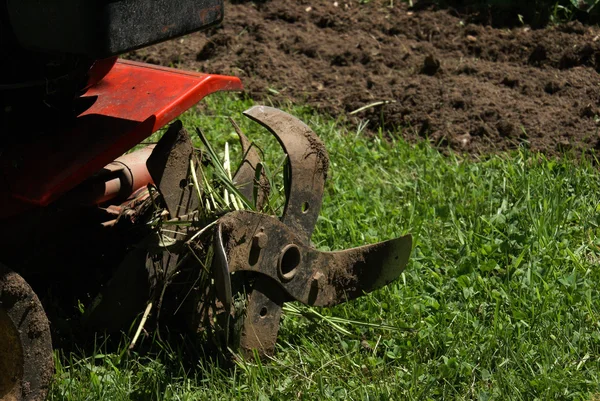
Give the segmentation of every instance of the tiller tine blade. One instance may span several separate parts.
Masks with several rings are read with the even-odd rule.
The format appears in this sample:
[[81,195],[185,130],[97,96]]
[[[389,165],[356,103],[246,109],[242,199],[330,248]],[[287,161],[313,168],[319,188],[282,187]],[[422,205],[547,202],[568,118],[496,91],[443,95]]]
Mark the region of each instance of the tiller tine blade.
[[260,155],[254,145],[243,133],[233,119],[230,120],[239,138],[244,157],[233,178],[233,182],[238,188],[241,194],[256,207],[256,210],[262,210],[268,198],[270,191],[270,184],[262,167]]
[[[309,241],[317,221],[320,210],[329,163],[328,155],[324,145],[320,139],[308,126],[298,119],[275,108],[264,106],[255,106],[244,112],[246,116],[260,124],[275,136],[288,157],[288,168],[289,176],[285,177],[287,185],[285,206],[281,221],[298,233],[301,238]],[[286,296],[282,289],[267,283],[256,283],[249,296],[244,325],[241,336],[240,346],[242,350],[258,349],[267,354],[273,352],[277,336],[282,306]]]
[[316,223],[321,208],[325,182],[329,164],[329,158],[323,142],[308,126],[296,118],[280,110],[265,106],[255,106],[244,112],[244,115],[257,122],[269,130],[277,139],[288,157],[290,175],[288,179],[288,191],[284,211],[281,220],[305,239],[310,239]]
[[189,185],[190,165],[194,152],[193,144],[189,135],[180,121],[175,121],[168,129],[156,146],[146,163],[149,172],[157,188],[161,194],[172,219],[186,214],[198,208],[199,200],[192,185]]
[[[233,303],[229,273],[245,271],[257,274],[248,300],[240,344],[241,351],[248,355],[255,349],[262,355],[273,353],[283,302],[294,300],[316,306],[332,306],[358,297],[388,284],[399,276],[407,264],[412,247],[411,235],[384,242],[338,252],[321,252],[310,247],[310,239],[320,211],[329,162],[328,155],[323,143],[312,130],[298,119],[277,109],[265,106],[256,106],[243,113],[269,130],[277,139],[288,157],[288,171],[285,209],[280,219],[254,212],[238,211],[230,213],[219,219],[214,241],[215,251],[213,266],[217,295],[228,309]],[[255,172],[258,161],[245,149],[246,159]],[[239,132],[243,147],[246,138]]]
[[399,277],[407,264],[412,247],[412,239],[410,235],[387,241],[336,252],[321,252],[309,246],[289,227],[273,217],[246,211],[235,211],[219,219],[218,230],[219,242],[226,251],[226,267],[229,272],[248,271],[258,273],[266,277],[257,280],[268,282],[273,286],[279,286],[286,294],[286,300],[296,300],[308,305],[327,307],[348,301],[387,285]]

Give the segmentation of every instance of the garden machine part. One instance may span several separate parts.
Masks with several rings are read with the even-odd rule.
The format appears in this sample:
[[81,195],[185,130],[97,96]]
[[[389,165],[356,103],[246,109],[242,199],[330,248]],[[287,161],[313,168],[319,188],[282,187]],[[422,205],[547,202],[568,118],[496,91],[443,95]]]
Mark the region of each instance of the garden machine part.
[[[199,198],[209,199],[207,194],[198,194],[192,183],[195,177],[205,176],[188,134],[180,123],[174,123],[151,152],[146,163],[159,198],[143,197],[145,202],[161,204],[158,215],[164,216],[163,223],[145,237],[123,262],[86,317],[88,324],[100,329],[116,330],[129,324],[149,302],[162,308],[159,312],[188,322],[196,332],[211,324],[212,316],[219,315],[220,330],[224,332],[223,344],[250,357],[256,350],[262,357],[274,351],[283,303],[296,300],[307,305],[327,307],[351,300],[388,284],[400,275],[407,263],[412,248],[411,237],[407,236],[376,244],[335,252],[320,252],[310,246],[310,239],[320,211],[330,158],[323,143],[311,129],[293,116],[271,107],[255,106],[243,114],[265,127],[277,138],[287,156],[289,170],[284,211],[280,217],[263,214],[260,207],[254,210],[230,210],[222,216],[218,213],[208,216]],[[265,183],[258,152],[236,125],[245,157],[231,182],[248,205],[265,203],[270,186]],[[206,266],[203,262],[211,250],[210,274],[214,284],[198,284]],[[129,208],[128,218],[144,221],[143,213]],[[207,316],[202,315],[215,303],[220,305]],[[179,313],[182,304],[188,304],[190,313]],[[234,305],[241,295],[244,304],[241,309]],[[197,291],[198,297],[189,296],[192,291]],[[185,221],[185,226],[179,227],[180,221]]]
[[388,284],[398,277],[406,265],[412,248],[411,236],[358,248],[335,252],[320,252],[310,247],[310,241],[321,207],[329,160],[324,144],[310,128],[289,114],[267,106],[255,106],[243,114],[267,128],[277,139],[287,156],[289,174],[284,211],[280,218],[247,211],[238,211],[227,214],[218,220],[214,244],[215,255],[212,267],[219,299],[227,310],[231,310],[233,302],[230,272],[252,272],[258,274],[249,292],[240,339],[240,350],[249,356],[256,349],[262,355],[273,353],[283,302],[295,300],[312,306],[332,306],[358,297]]
[[24,399],[43,399],[52,375],[53,364],[52,353],[52,345],[48,320],[39,299],[27,283],[18,275],[0,264],[0,399],[10,401]]
[[[216,161],[212,154],[195,150],[191,137],[176,118],[212,92],[243,90],[239,78],[177,70],[117,59],[118,54],[220,23],[224,6],[221,0],[116,0],[108,2],[88,0],[48,0],[43,2],[8,0],[0,5],[0,49],[5,57],[0,68],[0,250],[0,400],[43,400],[52,375],[52,342],[58,346],[71,344],[94,333],[126,330],[143,313],[138,334],[146,322],[156,328],[164,321],[183,323],[195,334],[208,324],[204,313],[212,307],[211,322],[218,320],[227,344],[247,355],[256,350],[262,356],[273,352],[283,303],[294,300],[313,306],[332,306],[384,286],[399,276],[412,250],[410,236],[345,251],[319,252],[309,244],[320,211],[329,161],[324,145],[308,127],[287,113],[265,106],[253,107],[244,114],[271,131],[287,154],[286,201],[282,216],[262,214],[271,188],[257,150],[236,125],[245,157],[228,185],[245,206],[209,213],[204,202],[211,191],[205,185],[205,169]],[[144,139],[169,125],[158,143],[133,151]]]

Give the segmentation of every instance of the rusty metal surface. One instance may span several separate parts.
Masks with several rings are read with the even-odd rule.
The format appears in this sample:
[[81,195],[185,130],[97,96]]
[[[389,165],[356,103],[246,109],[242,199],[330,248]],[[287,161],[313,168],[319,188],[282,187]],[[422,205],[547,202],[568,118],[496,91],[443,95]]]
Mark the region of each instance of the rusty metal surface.
[[51,338],[48,320],[39,299],[30,287],[19,275],[0,265],[0,401],[19,401],[24,400],[41,401],[45,399],[54,368]]
[[[175,121],[158,143],[147,163],[148,169],[163,199],[171,218],[175,218],[187,215],[198,209],[200,201],[192,180],[190,167],[191,161],[194,156],[194,148],[190,137],[180,121]],[[187,227],[177,226],[170,226],[168,231],[159,230],[160,239],[157,248],[148,259],[146,269],[156,276],[156,291],[161,295],[169,284],[186,254],[179,252],[184,240],[187,236],[188,231]],[[163,236],[180,243],[173,248],[164,246]],[[158,315],[162,303],[162,294],[158,300]],[[200,163],[196,163],[197,168],[200,169]]]
[[188,211],[197,209],[199,200],[190,179],[190,163],[194,150],[190,137],[180,121],[174,121],[156,146],[146,163],[149,172],[163,199],[172,218],[190,213]]
[[[320,211],[329,162],[328,154],[323,143],[309,127],[296,118],[275,108],[264,106],[256,106],[244,112],[246,116],[260,124],[275,136],[288,158],[288,176],[284,178],[287,182],[285,206],[281,221],[308,242],[314,229]],[[262,357],[274,351],[284,299],[283,291],[262,278],[258,278],[249,297],[241,338],[240,349],[247,355],[255,348]],[[260,257],[260,248],[268,243],[268,236],[264,233],[259,233],[252,239],[252,249],[248,257],[253,258]]]
[[240,349],[246,358],[252,357],[253,350],[257,351],[259,356],[270,355],[274,352],[282,311],[282,306],[285,299],[285,295],[281,289],[273,285],[269,281],[261,280],[256,282],[248,300],[248,304],[246,310],[246,314],[240,340]]
[[107,165],[93,176],[79,185],[61,198],[60,202],[63,207],[70,206],[78,206],[99,205],[110,201],[113,203],[127,199],[138,190],[153,182],[146,166],[146,162],[151,154],[155,146],[151,145],[122,156]]
[[[268,276],[272,285],[278,285],[292,298],[309,305],[320,306],[332,306],[355,298],[384,286],[396,279],[403,271],[408,261],[412,247],[412,238],[408,236],[374,244],[336,252],[320,252],[310,247],[289,227],[273,217],[246,211],[231,212],[219,220],[219,230],[223,237],[222,242],[227,254],[228,268],[230,272],[243,271],[251,271]],[[259,250],[253,239],[259,235],[269,238]]]
[[328,155],[324,145],[315,133],[305,124],[296,118],[280,110],[265,106],[255,106],[243,113],[269,130],[277,139],[288,156],[290,171],[289,184],[289,190],[286,196],[286,202],[282,220],[285,224],[303,234],[304,238],[308,239],[312,235],[321,207],[325,181],[327,176],[329,161]]

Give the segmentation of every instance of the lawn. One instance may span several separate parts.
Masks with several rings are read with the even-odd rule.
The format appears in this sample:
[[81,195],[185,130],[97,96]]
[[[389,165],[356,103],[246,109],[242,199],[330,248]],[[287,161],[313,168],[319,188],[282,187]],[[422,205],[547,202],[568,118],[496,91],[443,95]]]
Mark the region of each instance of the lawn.
[[[109,350],[99,338],[95,353],[56,353],[57,372],[49,400],[227,400],[350,399],[354,400],[503,399],[590,399],[600,392],[600,313],[598,292],[600,249],[600,176],[592,157],[551,159],[528,151],[526,146],[512,153],[477,157],[441,153],[427,143],[409,144],[401,140],[401,132],[383,132],[375,136],[350,127],[345,120],[334,120],[308,108],[295,106],[285,109],[305,121],[325,142],[331,158],[330,174],[321,216],[312,240],[321,251],[357,246],[412,233],[415,246],[408,266],[398,282],[358,300],[329,309],[310,309],[294,303],[284,314],[276,353],[270,361],[239,361],[224,369],[219,362],[202,358],[194,363],[182,363],[183,339],[162,342],[150,336],[142,340],[143,353]],[[282,157],[274,154],[274,141],[257,131],[257,127],[239,114],[254,103],[234,95],[216,95],[204,101],[201,109],[189,112],[182,118],[187,128],[201,127],[221,151],[225,140],[235,143],[227,117],[232,116],[267,152],[274,167]]]

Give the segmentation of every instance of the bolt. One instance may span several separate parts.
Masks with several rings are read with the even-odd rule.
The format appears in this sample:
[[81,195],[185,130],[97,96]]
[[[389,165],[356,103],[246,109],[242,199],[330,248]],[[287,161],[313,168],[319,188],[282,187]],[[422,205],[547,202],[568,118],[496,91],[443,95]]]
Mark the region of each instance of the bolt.
[[312,280],[316,282],[320,281],[321,278],[324,277],[323,273],[320,271],[318,271],[313,274]]
[[266,246],[268,241],[268,237],[265,233],[261,232],[259,232],[253,237],[252,241],[253,247],[258,247],[256,248],[262,249]]

